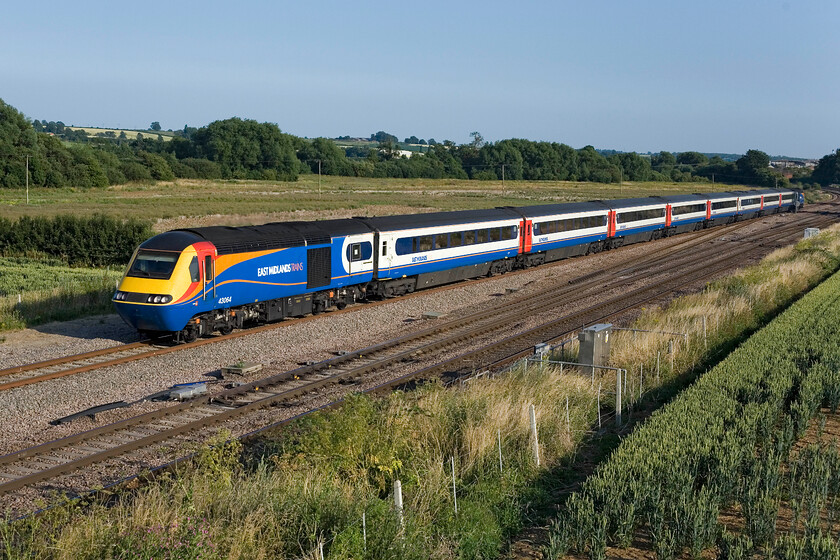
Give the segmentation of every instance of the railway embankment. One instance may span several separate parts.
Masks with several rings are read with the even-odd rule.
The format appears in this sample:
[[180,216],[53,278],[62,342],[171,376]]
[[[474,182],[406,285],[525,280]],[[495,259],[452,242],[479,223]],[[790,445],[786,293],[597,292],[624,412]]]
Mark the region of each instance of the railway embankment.
[[[570,472],[591,470],[596,462],[654,409],[724,356],[735,344],[763,326],[806,291],[836,270],[840,257],[840,234],[836,229],[796,246],[776,251],[757,265],[711,284],[703,292],[676,299],[666,307],[645,309],[631,326],[639,331],[620,335],[613,343],[613,365],[627,371],[622,425],[614,428],[614,374],[592,379],[588,373],[550,367],[515,367],[506,374],[479,378],[453,389],[434,384],[380,398],[353,396],[340,409],[306,416],[297,423],[244,449],[229,442],[201,449],[193,466],[114,497],[106,504],[72,502],[43,514],[0,526],[7,557],[85,558],[146,556],[207,558],[304,557],[352,558],[488,558],[499,554],[524,526],[542,523],[549,508],[578,487]],[[533,404],[540,461],[535,458],[530,413]],[[395,481],[400,481],[402,509],[394,507]],[[681,334],[670,344],[666,332]]]

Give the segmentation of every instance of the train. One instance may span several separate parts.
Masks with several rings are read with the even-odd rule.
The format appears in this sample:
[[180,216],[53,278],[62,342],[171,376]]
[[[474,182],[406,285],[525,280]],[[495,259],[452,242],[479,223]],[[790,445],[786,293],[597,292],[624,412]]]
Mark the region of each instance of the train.
[[176,342],[188,342],[216,332],[227,335],[235,328],[321,312],[372,298],[388,298],[467,279],[494,275],[635,243],[781,212],[796,212],[804,203],[803,193],[788,189],[755,190],[678,195],[389,216],[271,223],[240,227],[217,226],[177,229],[156,235],[138,246],[112,299],[119,316],[142,334],[153,337],[172,336]]

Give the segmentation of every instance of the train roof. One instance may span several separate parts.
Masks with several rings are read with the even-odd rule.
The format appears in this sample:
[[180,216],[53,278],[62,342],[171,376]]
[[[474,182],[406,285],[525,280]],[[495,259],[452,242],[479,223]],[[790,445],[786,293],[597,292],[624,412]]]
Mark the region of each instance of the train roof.
[[660,197],[645,197],[641,198],[636,198],[612,200],[607,200],[601,201],[613,209],[629,208],[643,206],[659,205],[663,204],[663,199]]
[[682,195],[670,195],[658,197],[656,198],[660,198],[666,202],[671,204],[675,203],[690,202],[696,202],[698,203],[703,202],[705,203],[707,199],[706,199],[705,195],[695,194],[684,194]]
[[140,248],[151,249],[181,251],[191,244],[202,241],[209,241],[216,247],[219,254],[228,254],[249,251],[267,250],[321,244],[329,244],[333,238],[358,233],[369,233],[370,229],[357,219],[337,219],[311,222],[278,222],[252,226],[214,226],[174,230],[157,235],[142,244]]
[[603,211],[605,212],[609,210],[609,206],[603,202],[599,201],[591,201],[587,202],[577,202],[530,206],[516,207],[508,207],[515,211],[529,217],[537,217],[553,215],[565,213],[573,213],[595,211]]
[[357,218],[372,227],[380,231],[401,230],[437,226],[443,226],[467,224],[518,218],[522,216],[509,208],[497,208],[493,209],[467,210],[457,211],[375,217]]
[[716,192],[714,193],[697,193],[700,194],[709,200],[717,200],[730,198],[734,198],[739,196],[739,192]]

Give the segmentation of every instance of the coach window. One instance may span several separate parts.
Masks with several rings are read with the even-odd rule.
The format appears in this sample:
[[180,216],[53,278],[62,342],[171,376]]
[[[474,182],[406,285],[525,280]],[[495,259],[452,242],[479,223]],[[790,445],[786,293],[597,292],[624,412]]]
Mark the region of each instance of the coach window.
[[191,280],[191,282],[199,282],[200,278],[198,258],[194,256],[191,261],[189,265],[189,269]]
[[[398,238],[395,244],[395,251],[397,255],[401,255],[410,254],[413,250],[413,244],[414,238]],[[383,247],[383,256],[384,254],[384,245]]]
[[210,255],[206,255],[204,264],[205,268],[205,282],[211,282],[213,279],[212,258]]
[[502,236],[503,240],[510,240],[515,238],[516,225],[511,227],[502,227]]
[[420,252],[431,251],[433,248],[433,236],[422,236],[418,238],[418,251]]
[[434,244],[435,249],[444,249],[448,247],[448,234],[436,234],[435,237],[435,246]]
[[458,247],[462,245],[463,232],[451,232],[450,235],[450,247]]
[[464,231],[464,245],[471,245],[475,244],[476,240],[475,232],[474,230]]
[[490,241],[493,242],[500,241],[501,239],[501,228],[490,228],[489,233],[490,231]]
[[488,241],[488,230],[486,229],[480,229],[482,230],[477,230],[476,235],[477,233],[477,240],[476,242],[480,244],[483,243],[487,243]]
[[381,254],[382,256],[386,256],[387,254],[387,241],[382,241],[382,245]]

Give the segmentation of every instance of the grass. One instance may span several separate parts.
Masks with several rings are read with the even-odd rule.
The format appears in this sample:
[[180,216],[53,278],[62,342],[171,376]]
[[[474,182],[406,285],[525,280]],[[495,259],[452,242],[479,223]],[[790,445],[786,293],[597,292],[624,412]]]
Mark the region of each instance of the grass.
[[52,321],[66,320],[83,316],[114,312],[111,300],[117,281],[122,277],[122,270],[69,267],[56,258],[0,257],[0,331],[26,328]]
[[66,189],[30,189],[30,204],[26,205],[26,193],[22,190],[6,190],[0,198],[0,217],[15,219],[24,215],[54,215],[67,213],[79,215],[102,213],[121,218],[133,217],[152,221],[184,217],[184,223],[210,223],[190,218],[207,217],[222,223],[233,215],[253,217],[254,222],[284,219],[315,219],[321,217],[404,213],[425,211],[488,208],[507,205],[527,205],[586,200],[685,193],[745,188],[741,186],[700,183],[662,183],[658,182],[611,184],[560,182],[488,181],[409,179],[380,179],[324,176],[320,181],[317,175],[304,175],[296,182],[180,180],[151,184],[130,184],[90,190]]
[[[204,449],[193,466],[134,492],[115,496],[109,505],[68,503],[40,516],[0,525],[1,558],[134,558],[137,553],[152,557],[205,558],[316,558],[320,544],[329,559],[369,558],[466,559],[494,558],[542,505],[552,503],[562,474],[582,469],[574,458],[583,440],[594,437],[596,391],[587,376],[561,375],[556,369],[531,367],[490,379],[477,379],[455,390],[431,384],[409,393],[398,392],[381,399],[355,395],[340,409],[310,415],[244,451],[223,436]],[[678,346],[674,368],[662,367],[661,384],[702,371],[717,349],[726,348],[762,324],[837,266],[840,244],[838,227],[772,255],[758,266],[711,285],[703,294],[679,299],[666,309],[647,309],[635,326],[686,331],[688,343]],[[664,341],[661,337],[621,336],[614,343],[614,361],[631,370],[640,363],[652,364]],[[528,405],[536,405],[542,467],[534,465],[528,425]],[[400,525],[393,507],[391,490],[395,479],[402,481],[405,504],[404,525]],[[452,497],[451,456],[455,462],[458,515]],[[743,298],[762,296],[767,305],[743,306]],[[604,455],[619,441],[607,434],[603,443]],[[706,345],[697,317],[708,316]],[[570,402],[570,432],[566,427],[565,398]],[[364,513],[368,540],[365,546],[361,527]],[[499,468],[499,440],[504,464]]]

